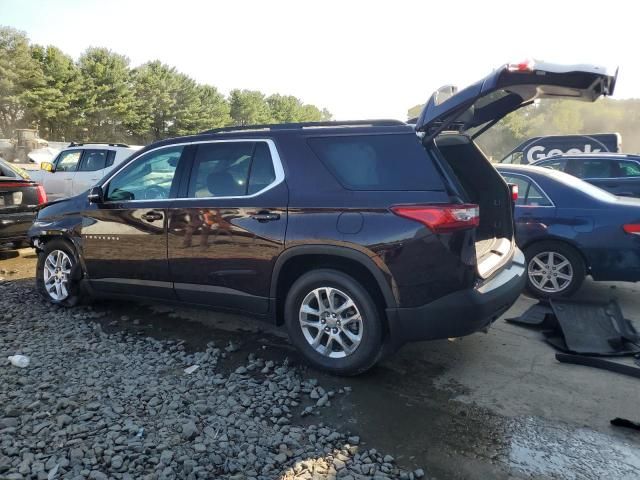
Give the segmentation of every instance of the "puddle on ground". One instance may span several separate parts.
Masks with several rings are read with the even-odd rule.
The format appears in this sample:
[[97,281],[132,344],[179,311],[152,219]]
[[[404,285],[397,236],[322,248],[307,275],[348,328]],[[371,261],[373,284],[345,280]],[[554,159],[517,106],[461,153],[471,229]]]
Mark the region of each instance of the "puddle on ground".
[[511,427],[512,431],[505,460],[509,466],[530,475],[545,475],[553,478],[572,479],[595,479],[608,478],[620,480],[624,479],[635,480],[640,478],[640,446],[629,441],[583,428],[570,428],[565,425],[548,425],[535,418],[524,418]]

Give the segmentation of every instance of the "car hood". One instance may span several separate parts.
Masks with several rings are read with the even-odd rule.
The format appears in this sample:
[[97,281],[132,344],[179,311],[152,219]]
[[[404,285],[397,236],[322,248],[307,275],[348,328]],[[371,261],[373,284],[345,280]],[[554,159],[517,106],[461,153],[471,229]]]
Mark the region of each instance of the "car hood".
[[75,196],[57,200],[47,203],[41,206],[38,213],[37,220],[54,219],[64,215],[78,213],[87,208],[88,204],[87,194],[85,193]]

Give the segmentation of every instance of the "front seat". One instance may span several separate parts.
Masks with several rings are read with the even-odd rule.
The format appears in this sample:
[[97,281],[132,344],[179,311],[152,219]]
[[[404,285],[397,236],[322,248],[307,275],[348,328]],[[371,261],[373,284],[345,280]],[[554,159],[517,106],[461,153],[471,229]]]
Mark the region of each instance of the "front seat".
[[238,184],[230,173],[226,171],[219,172],[210,174],[207,178],[207,187],[212,196],[216,197],[233,196],[240,196],[245,194],[245,186]]

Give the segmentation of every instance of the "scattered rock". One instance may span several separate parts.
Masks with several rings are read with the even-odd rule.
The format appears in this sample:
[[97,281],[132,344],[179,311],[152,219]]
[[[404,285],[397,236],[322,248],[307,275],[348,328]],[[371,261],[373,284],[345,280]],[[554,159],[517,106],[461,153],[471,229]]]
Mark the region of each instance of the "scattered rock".
[[[0,369],[0,384],[11,388],[0,388],[0,479],[78,479],[103,480],[108,479],[134,480],[140,478],[197,480],[211,478],[224,480],[305,479],[423,478],[424,471],[405,472],[397,467],[392,456],[361,449],[359,436],[348,436],[324,424],[315,425],[299,418],[314,415],[320,420],[335,395],[351,389],[325,390],[315,378],[305,378],[303,369],[259,357],[261,350],[250,352],[236,365],[242,355],[233,355],[234,368],[216,368],[240,348],[235,342],[217,348],[212,342],[196,352],[189,351],[181,341],[159,340],[145,336],[145,329],[129,329],[122,322],[140,324],[141,320],[106,312],[104,304],[93,307],[79,306],[72,309],[54,308],[38,296],[30,284],[3,283],[0,303],[0,351],[36,354],[38,359],[26,372],[13,368]],[[182,371],[196,365],[200,367],[187,375]]]

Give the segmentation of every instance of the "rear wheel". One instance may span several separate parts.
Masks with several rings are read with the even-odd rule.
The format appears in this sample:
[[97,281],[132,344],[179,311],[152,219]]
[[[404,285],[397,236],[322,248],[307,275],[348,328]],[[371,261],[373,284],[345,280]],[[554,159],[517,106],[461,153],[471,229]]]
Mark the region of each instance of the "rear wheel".
[[291,341],[315,367],[340,375],[354,375],[364,372],[373,366],[380,356],[382,345],[382,327],[380,313],[375,303],[361,284],[351,277],[339,271],[327,269],[310,271],[294,282],[287,295],[285,306],[285,320]]
[[564,243],[552,241],[535,243],[525,250],[525,254],[527,261],[527,288],[534,296],[542,298],[556,298],[569,296],[577,291],[583,282],[586,275],[586,269],[584,261],[578,251]]
[[76,305],[81,299],[79,284],[81,273],[80,267],[75,250],[69,242],[61,239],[56,239],[46,243],[43,249],[38,256],[36,275],[36,285],[39,293],[52,303],[69,307]]

